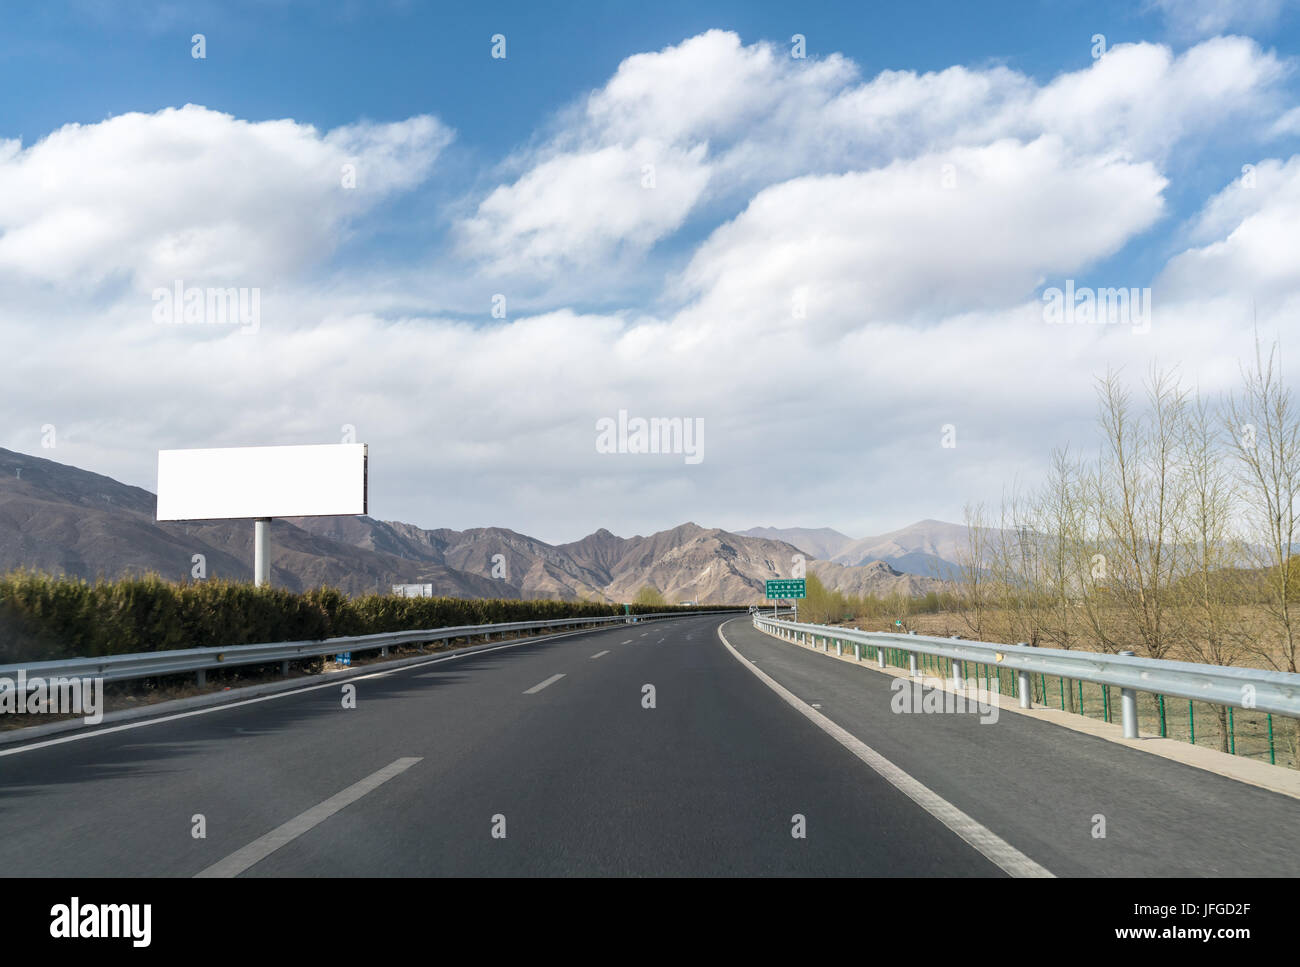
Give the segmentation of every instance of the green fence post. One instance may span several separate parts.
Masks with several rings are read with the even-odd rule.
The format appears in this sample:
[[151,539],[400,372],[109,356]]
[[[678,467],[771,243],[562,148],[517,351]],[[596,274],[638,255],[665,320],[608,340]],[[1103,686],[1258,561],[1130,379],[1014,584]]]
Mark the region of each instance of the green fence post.
[[1108,686],[1103,684],[1102,689],[1104,722],[1109,723],[1110,721],[1110,712],[1108,690]]
[[1058,685],[1059,689],[1061,710],[1065,711],[1064,698],[1064,681],[1063,677],[1058,677]]
[[1084,714],[1083,693],[1083,683],[1081,679],[1078,683],[1079,709],[1078,710],[1079,714]]
[[1235,755],[1235,733],[1233,707],[1229,705],[1228,710],[1228,719],[1230,754]]
[[1276,764],[1271,712],[1267,715],[1270,761],[1271,764]]
[[1157,695],[1157,700],[1160,723],[1160,737],[1166,738],[1167,734],[1165,714],[1165,709],[1163,695]]
[[1194,709],[1194,704],[1192,700],[1189,700],[1189,717],[1190,743],[1195,745]]
[[1040,673],[1041,684],[1042,694],[1042,699],[1044,706],[1046,703],[1046,699],[1047,691],[1045,678],[1045,674]]

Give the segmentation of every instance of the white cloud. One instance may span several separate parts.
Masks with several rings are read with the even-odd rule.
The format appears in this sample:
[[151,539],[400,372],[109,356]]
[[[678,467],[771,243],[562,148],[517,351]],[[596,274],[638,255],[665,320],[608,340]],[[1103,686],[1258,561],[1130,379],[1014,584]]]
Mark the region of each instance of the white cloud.
[[467,252],[490,260],[498,270],[544,274],[568,265],[586,266],[620,249],[638,255],[663,236],[678,228],[705,189],[710,173],[703,161],[703,145],[686,151],[642,138],[632,146],[612,145],[589,151],[558,155],[540,163],[512,185],[498,187],[480,204],[476,215],[462,224]]
[[[739,217],[721,228],[696,251],[682,284],[702,297],[687,313],[694,322],[732,325],[751,330],[807,327],[824,334],[895,321],[927,322],[958,313],[1011,306],[1021,302],[1050,273],[1074,272],[1113,252],[1162,214],[1165,180],[1150,163],[1133,164],[1119,159],[1070,158],[1059,137],[1046,137],[1027,145],[1007,140],[979,149],[962,149],[895,164],[877,171],[795,179],[762,191]],[[804,316],[796,314],[793,302],[806,300]]]
[[[92,286],[119,277],[147,290],[179,278],[265,286],[334,250],[351,220],[391,192],[408,188],[423,179],[451,133],[433,117],[418,117],[394,124],[357,124],[322,134],[310,126],[287,120],[250,123],[193,104],[152,114],[127,113],[96,124],[65,126],[25,149],[18,141],[0,142],[0,271],[71,286]],[[357,189],[343,188],[343,164],[357,165]]]
[[[1181,139],[1255,119],[1271,104],[1287,66],[1245,38],[1216,38],[1176,56],[1167,47],[1150,44],[1118,45],[1087,68],[1061,75],[1044,86],[1003,67],[976,70],[960,67],[924,74],[890,70],[861,83],[854,63],[838,55],[812,60],[793,59],[785,48],[765,42],[744,46],[733,32],[711,31],[661,51],[628,57],[605,86],[565,117],[559,134],[519,159],[524,175],[491,191],[460,225],[463,251],[498,271],[552,273],[644,251],[667,237],[711,201],[742,203],[763,187],[801,176],[863,171],[941,151],[983,147],[1006,137],[1031,142],[1045,135],[1058,136],[1069,154],[1159,162]],[[658,166],[655,190],[638,189],[643,163]]]
[[[469,291],[512,293],[509,319],[484,325],[444,316],[427,277],[440,270],[402,253],[318,283],[311,272],[379,198],[419,183],[448,133],[432,118],[321,133],[291,121],[251,123],[194,107],[63,129],[31,147],[0,144],[0,335],[13,366],[0,399],[1,445],[38,452],[41,423],[59,427],[59,451],[47,455],[151,486],[156,449],[164,447],[334,441],[348,422],[371,447],[374,514],[434,526],[505,525],[558,541],[601,527],[642,533],[687,519],[737,528],[766,522],[783,507],[804,507],[804,522],[866,533],[927,516],[955,518],[968,497],[995,499],[1010,472],[1032,475],[1053,445],[1088,445],[1093,375],[1107,366],[1176,360],[1209,391],[1230,384],[1249,337],[1248,299],[1262,291],[1261,329],[1293,323],[1300,283],[1287,227],[1300,224],[1298,160],[1261,162],[1254,194],[1231,184],[1205,206],[1160,280],[1151,332],[1045,326],[1036,290],[1121,253],[1164,217],[1170,154],[1189,137],[1218,131],[1245,144],[1264,117],[1283,65],[1245,40],[1212,41],[1176,57],[1159,45],[1119,46],[1099,62],[1042,85],[1005,68],[883,73],[862,83],[847,59],[793,62],[779,46],[745,45],[721,31],[627,60],[554,139],[523,158],[519,177],[486,193],[458,238],[484,265],[455,281]],[[223,272],[262,285],[261,272],[285,275],[265,296],[259,334],[152,325],[147,297],[133,291],[104,308],[80,283],[123,276],[147,291],[157,277]],[[520,315],[512,288],[530,275],[564,275],[590,304],[603,296],[601,259],[634,259],[693,220],[705,240],[684,249],[666,290],[617,312],[581,313],[561,304]],[[700,466],[595,452],[595,421],[625,408],[637,415],[705,418],[706,457]],[[358,158],[358,191],[338,191],[340,164]],[[957,425],[958,448],[940,448],[940,425]],[[807,286],[807,318],[793,318],[792,298]],[[647,158],[656,163],[654,190],[640,187]]]
[[1277,137],[1292,135],[1300,135],[1300,106],[1292,109],[1278,119],[1270,129],[1270,135]]
[[1182,36],[1198,37],[1222,33],[1231,28],[1257,29],[1269,26],[1276,21],[1284,6],[1284,0],[1149,0],[1149,5],[1162,12],[1173,31]]
[[1157,285],[1184,301],[1210,301],[1236,297],[1241,303],[1249,299],[1258,305],[1293,300],[1300,294],[1300,245],[1296,231],[1300,223],[1300,155],[1284,162],[1272,158],[1257,164],[1251,178],[1237,179],[1208,202],[1190,230],[1190,237],[1202,242],[1171,259]]

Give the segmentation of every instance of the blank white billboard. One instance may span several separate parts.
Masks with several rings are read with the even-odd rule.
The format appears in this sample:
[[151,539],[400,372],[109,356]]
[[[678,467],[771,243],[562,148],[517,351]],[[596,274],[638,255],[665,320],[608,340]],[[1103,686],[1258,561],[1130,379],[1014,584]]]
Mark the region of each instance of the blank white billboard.
[[175,450],[160,450],[158,457],[157,521],[352,515],[367,514],[367,448],[365,444],[321,445]]

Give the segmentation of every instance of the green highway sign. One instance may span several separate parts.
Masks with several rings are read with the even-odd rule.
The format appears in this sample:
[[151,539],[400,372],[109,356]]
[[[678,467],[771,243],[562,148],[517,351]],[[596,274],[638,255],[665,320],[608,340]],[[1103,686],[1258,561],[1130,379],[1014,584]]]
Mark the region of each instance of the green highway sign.
[[806,582],[804,578],[795,580],[766,580],[765,585],[766,598],[770,600],[799,599],[806,598]]

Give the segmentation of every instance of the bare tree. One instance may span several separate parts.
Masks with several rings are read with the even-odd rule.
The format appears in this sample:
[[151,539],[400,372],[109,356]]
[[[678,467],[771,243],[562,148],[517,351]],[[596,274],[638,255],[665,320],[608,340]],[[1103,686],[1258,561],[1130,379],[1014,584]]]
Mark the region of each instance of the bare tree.
[[1250,530],[1252,559],[1264,572],[1265,606],[1281,635],[1281,661],[1266,644],[1257,649],[1261,658],[1289,672],[1297,672],[1297,614],[1292,600],[1298,588],[1293,562],[1298,521],[1297,499],[1300,495],[1300,415],[1293,404],[1290,390],[1282,384],[1276,343],[1265,358],[1257,338],[1254,368],[1243,368],[1244,389],[1241,395],[1229,398],[1225,431],[1237,460],[1238,477],[1245,504],[1245,517]]
[[[1231,470],[1223,461],[1221,422],[1213,415],[1206,400],[1198,393],[1188,410],[1182,446],[1182,474],[1186,499],[1188,568],[1181,585],[1182,639],[1189,656],[1209,664],[1230,665],[1239,661],[1244,645],[1238,622],[1233,620],[1233,610],[1241,597],[1237,577],[1242,551],[1233,533],[1234,492]],[[1219,723],[1220,751],[1229,752],[1228,712],[1226,706],[1214,706]]]
[[1085,589],[1085,574],[1081,557],[1086,546],[1084,536],[1085,492],[1080,482],[1081,469],[1067,449],[1053,449],[1048,479],[1038,495],[1035,509],[1042,550],[1042,595],[1044,600],[1043,633],[1054,648],[1071,649],[1082,635],[1080,609]]
[[958,573],[963,599],[962,618],[967,628],[975,639],[982,640],[986,630],[986,621],[989,604],[989,565],[988,531],[983,502],[976,504],[967,504],[964,508],[964,521],[967,533],[967,546],[958,550]]
[[1178,576],[1182,503],[1177,467],[1178,449],[1186,416],[1186,394],[1172,374],[1153,369],[1146,386],[1147,414],[1134,417],[1131,396],[1112,370],[1099,383],[1101,402],[1100,420],[1105,439],[1102,462],[1101,523],[1115,558],[1106,561],[1113,596],[1136,633],[1137,642],[1148,657],[1165,657],[1175,640],[1168,625],[1171,593]]
[[1040,645],[1043,634],[1042,588],[1044,583],[1041,536],[1031,502],[1014,486],[1002,497],[999,529],[991,541],[993,569],[1000,609],[1006,620],[1005,633],[1009,640],[1026,642],[1034,646]]

